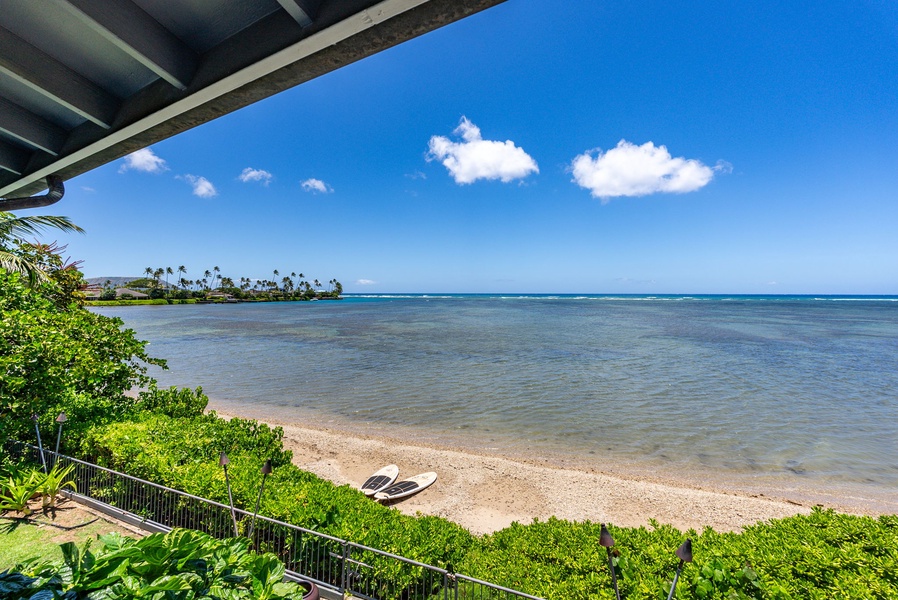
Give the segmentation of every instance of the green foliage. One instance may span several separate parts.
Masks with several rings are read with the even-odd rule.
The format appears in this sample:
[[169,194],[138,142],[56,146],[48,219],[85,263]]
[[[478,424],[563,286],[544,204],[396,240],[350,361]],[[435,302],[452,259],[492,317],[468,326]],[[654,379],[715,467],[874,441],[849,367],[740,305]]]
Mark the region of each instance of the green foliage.
[[130,474],[168,485],[193,478],[192,470],[207,463],[216,467],[220,452],[226,452],[233,461],[242,456],[250,457],[260,467],[264,459],[271,459],[275,469],[290,464],[293,454],[282,447],[283,430],[250,420],[236,418],[228,420],[220,418],[214,412],[204,415],[174,418],[163,414],[150,414],[133,421],[125,421],[92,428],[82,441],[81,454],[107,467],[126,471]]
[[0,483],[0,511],[14,511],[22,513],[26,516],[30,515],[31,511],[28,505],[29,501],[38,494],[43,480],[43,473],[35,468],[34,470],[21,471],[7,476],[6,480]]
[[23,246],[27,246],[26,237],[36,235],[47,229],[58,229],[62,231],[83,233],[82,229],[70,221],[67,217],[53,216],[17,216],[13,213],[0,211],[0,268],[11,273],[20,273],[26,277],[30,287],[35,287],[40,284],[48,281],[49,277],[45,265],[38,261],[34,260],[34,256],[22,251]]
[[137,598],[168,599],[219,598],[232,600],[251,599],[264,600],[301,599],[305,590],[300,585],[283,581],[285,568],[272,554],[257,554],[249,550],[249,539],[217,540],[205,534],[188,530],[175,530],[167,534],[154,534],[136,541],[116,534],[98,537],[99,549],[94,553],[89,540],[81,549],[71,542],[60,545],[63,555],[62,563],[36,561],[17,566],[16,570],[0,573],[0,594],[11,600],[34,598],[92,598],[110,600]]
[[42,431],[55,431],[55,416],[62,411],[68,414],[67,439],[71,439],[92,423],[102,423],[123,418],[131,409],[135,401],[124,394],[132,388],[145,386],[149,381],[145,371],[148,364],[164,365],[164,361],[150,358],[145,351],[146,342],[137,340],[132,330],[124,329],[122,320],[98,315],[77,307],[61,308],[40,289],[26,287],[18,275],[0,271],[0,439],[11,435],[25,440],[34,440],[34,428],[30,418],[32,413],[39,414]]
[[74,465],[62,468],[55,464],[52,469],[47,473],[36,467],[27,468],[15,467],[7,469],[0,481],[0,511],[13,511],[20,512],[27,516],[32,512],[27,505],[31,499],[40,496],[44,498],[44,506],[53,506],[57,496],[65,487],[75,488],[75,484],[71,479],[71,474],[74,469]]
[[[720,533],[708,530],[683,534],[669,526],[630,528],[609,528],[616,542],[614,562],[623,598],[666,598],[678,561],[672,551],[688,536],[693,539],[695,562],[685,565],[677,590],[677,598],[716,599],[768,598],[773,599],[882,599],[898,597],[898,516],[886,516],[876,519],[816,510],[810,515],[792,517],[747,527],[742,533]],[[458,571],[547,598],[614,598],[605,550],[598,546],[599,524],[551,520],[525,525],[517,524],[483,538],[461,562]]]
[[146,390],[139,392],[137,409],[149,413],[154,413],[174,417],[194,417],[202,415],[208,404],[208,397],[203,394],[201,386],[192,391],[188,388],[171,387],[167,389],[159,389],[154,380]]
[[67,487],[74,489],[76,488],[74,481],[72,481],[71,475],[75,468],[74,464],[60,469],[59,464],[55,464],[51,470],[40,478],[40,483],[36,491],[44,497],[44,506],[54,506],[57,497],[62,490]]

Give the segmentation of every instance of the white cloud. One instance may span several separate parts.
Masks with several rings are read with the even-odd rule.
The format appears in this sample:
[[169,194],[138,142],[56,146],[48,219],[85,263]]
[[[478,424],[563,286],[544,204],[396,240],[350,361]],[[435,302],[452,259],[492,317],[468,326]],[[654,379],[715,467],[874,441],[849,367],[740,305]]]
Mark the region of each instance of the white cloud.
[[165,160],[154,154],[152,150],[148,148],[144,148],[128,155],[124,157],[124,162],[119,169],[119,173],[123,173],[129,170],[133,170],[157,174],[169,170]]
[[625,196],[642,196],[661,192],[672,193],[684,193],[698,190],[710,182],[716,172],[731,172],[732,166],[722,160],[712,168],[695,159],[673,158],[665,146],[655,146],[652,141],[639,146],[622,139],[615,147],[604,153],[599,149],[585,152],[574,158],[571,168],[574,177],[573,181],[581,187],[590,190],[592,196],[607,202],[610,198]]
[[242,182],[246,183],[253,182],[260,182],[263,186],[268,186],[273,177],[272,173],[264,170],[247,167],[243,170],[238,178]]
[[333,188],[321,180],[314,178],[310,178],[300,183],[304,191],[315,193],[329,193],[333,192]]
[[504,142],[482,139],[481,130],[463,115],[458,127],[454,131],[463,141],[455,142],[444,136],[432,136],[429,142],[429,150],[427,160],[440,160],[458,184],[469,184],[479,179],[498,179],[506,183],[516,179],[522,179],[530,174],[539,172],[536,161],[522,149],[509,140]]
[[412,173],[407,174],[404,176],[410,179],[415,180],[419,179],[426,180],[426,174],[420,171],[417,170]]
[[209,180],[204,177],[190,174],[176,177],[187,182],[193,187],[193,194],[202,198],[210,198],[218,195],[218,193],[214,186]]
[[96,191],[95,188],[87,186],[81,186],[81,189],[86,192],[90,193],[94,193]]
[[373,280],[367,279],[359,279],[355,281],[356,285],[359,285],[366,286],[371,285],[375,285],[377,282]]

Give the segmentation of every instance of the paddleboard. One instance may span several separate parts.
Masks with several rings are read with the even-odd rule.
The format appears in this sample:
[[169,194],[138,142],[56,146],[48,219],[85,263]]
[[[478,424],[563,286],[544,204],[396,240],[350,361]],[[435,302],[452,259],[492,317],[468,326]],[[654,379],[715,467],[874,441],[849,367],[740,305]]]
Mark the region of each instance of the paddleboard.
[[378,492],[383,490],[391,485],[396,479],[399,473],[399,469],[397,465],[391,464],[381,469],[368,478],[363,484],[360,489],[366,496],[371,496]]
[[395,483],[375,494],[373,498],[383,501],[391,501],[400,499],[417,493],[423,490],[435,482],[438,475],[434,472],[427,472],[415,476]]

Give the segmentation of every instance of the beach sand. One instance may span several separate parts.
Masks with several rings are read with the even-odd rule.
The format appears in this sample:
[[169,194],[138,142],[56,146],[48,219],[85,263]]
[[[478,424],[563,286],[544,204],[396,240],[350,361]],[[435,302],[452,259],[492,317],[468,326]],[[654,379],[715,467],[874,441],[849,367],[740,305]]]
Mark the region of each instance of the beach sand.
[[[638,478],[583,469],[558,468],[492,456],[409,443],[399,439],[351,434],[334,429],[302,427],[268,420],[269,424],[284,427],[284,446],[293,452],[294,464],[336,484],[357,487],[375,471],[390,463],[400,465],[400,477],[436,470],[439,478],[433,486],[416,495],[395,503],[393,507],[409,515],[420,513],[443,517],[479,534],[494,532],[516,521],[524,524],[554,516],[565,520],[603,522],[621,526],[647,525],[651,519],[683,530],[710,527],[718,531],[736,531],[749,524],[810,512],[815,504],[857,514],[876,514],[896,510],[874,505],[862,498],[843,504],[838,496],[820,491],[816,494],[804,492],[799,500],[759,493],[732,493],[703,486],[681,485],[640,474]],[[218,412],[224,418],[236,415]]]

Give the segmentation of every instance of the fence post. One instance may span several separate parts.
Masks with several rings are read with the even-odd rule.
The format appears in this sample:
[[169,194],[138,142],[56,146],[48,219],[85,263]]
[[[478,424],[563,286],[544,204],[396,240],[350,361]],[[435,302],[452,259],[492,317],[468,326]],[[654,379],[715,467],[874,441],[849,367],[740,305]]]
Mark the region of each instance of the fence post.
[[341,576],[341,589],[340,591],[344,593],[349,587],[349,573],[347,568],[350,548],[348,542],[344,541],[342,542],[343,550]]

